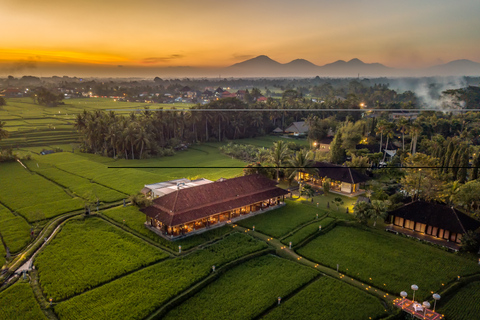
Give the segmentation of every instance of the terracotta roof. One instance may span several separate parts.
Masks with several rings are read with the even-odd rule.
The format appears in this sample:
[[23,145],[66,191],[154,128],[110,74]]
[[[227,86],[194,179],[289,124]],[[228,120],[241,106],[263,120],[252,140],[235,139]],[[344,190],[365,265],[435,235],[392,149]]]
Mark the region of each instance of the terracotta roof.
[[157,219],[168,226],[175,226],[211,216],[212,215],[224,212],[257,202],[275,197],[286,195],[289,191],[276,187],[276,182],[259,175],[250,175],[212,183],[186,189],[182,189],[154,200],[152,205],[142,210],[147,216]]
[[353,184],[358,183],[369,181],[369,177],[352,168],[325,162],[316,162],[312,167],[316,168],[320,177],[326,177],[336,181],[339,181]]
[[477,230],[480,226],[480,222],[452,207],[445,205],[420,201],[416,201],[405,205],[389,213],[391,215],[414,221],[458,233],[464,233],[469,230]]

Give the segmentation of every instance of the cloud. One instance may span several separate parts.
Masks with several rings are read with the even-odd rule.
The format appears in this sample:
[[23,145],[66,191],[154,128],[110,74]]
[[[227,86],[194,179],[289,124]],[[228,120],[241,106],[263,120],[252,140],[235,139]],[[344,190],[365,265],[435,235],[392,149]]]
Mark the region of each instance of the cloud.
[[158,57],[150,57],[142,59],[141,63],[142,62],[144,64],[153,64],[166,62],[177,59],[180,59],[184,57],[184,55],[178,54],[171,54],[173,55]]
[[243,54],[234,54],[232,55],[234,59],[239,60],[247,60],[255,57],[255,55]]
[[20,71],[35,69],[37,66],[37,60],[33,58],[29,58],[28,60],[20,60],[7,64],[2,68],[0,70],[4,73],[11,73],[22,72]]

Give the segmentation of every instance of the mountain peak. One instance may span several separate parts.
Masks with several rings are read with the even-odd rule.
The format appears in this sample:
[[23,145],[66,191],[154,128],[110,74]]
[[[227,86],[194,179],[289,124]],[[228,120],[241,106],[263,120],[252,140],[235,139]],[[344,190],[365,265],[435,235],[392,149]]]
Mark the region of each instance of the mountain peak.
[[245,66],[259,66],[272,65],[270,66],[277,65],[281,65],[280,63],[276,61],[265,55],[259,55],[259,56],[252,58],[236,64],[232,65],[232,67]]
[[357,58],[354,58],[349,61],[347,62],[350,64],[363,64],[365,63]]

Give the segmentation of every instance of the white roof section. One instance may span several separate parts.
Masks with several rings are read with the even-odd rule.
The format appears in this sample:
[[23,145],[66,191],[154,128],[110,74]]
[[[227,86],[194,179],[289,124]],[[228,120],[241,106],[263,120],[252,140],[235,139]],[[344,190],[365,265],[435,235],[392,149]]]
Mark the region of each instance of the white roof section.
[[179,179],[162,182],[157,183],[153,184],[145,185],[145,188],[149,188],[155,197],[160,197],[178,190],[202,185],[214,182],[203,178],[195,180],[190,180],[186,178],[181,178],[183,179]]

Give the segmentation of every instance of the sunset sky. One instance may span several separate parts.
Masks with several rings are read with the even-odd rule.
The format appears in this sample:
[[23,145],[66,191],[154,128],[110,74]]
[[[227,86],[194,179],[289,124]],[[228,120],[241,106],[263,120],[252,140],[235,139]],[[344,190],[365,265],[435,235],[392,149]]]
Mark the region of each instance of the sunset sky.
[[306,59],[318,65],[357,58],[365,62],[377,62],[393,67],[418,68],[466,58],[480,63],[480,0],[405,0],[399,1],[377,0],[254,0],[233,1],[201,0],[90,0],[76,1],[54,0],[0,0],[0,21],[2,21],[0,53],[0,76],[44,73],[71,74],[83,69],[134,67],[138,68],[175,66],[224,67],[260,55],[267,55],[278,62],[285,63],[298,58]]

